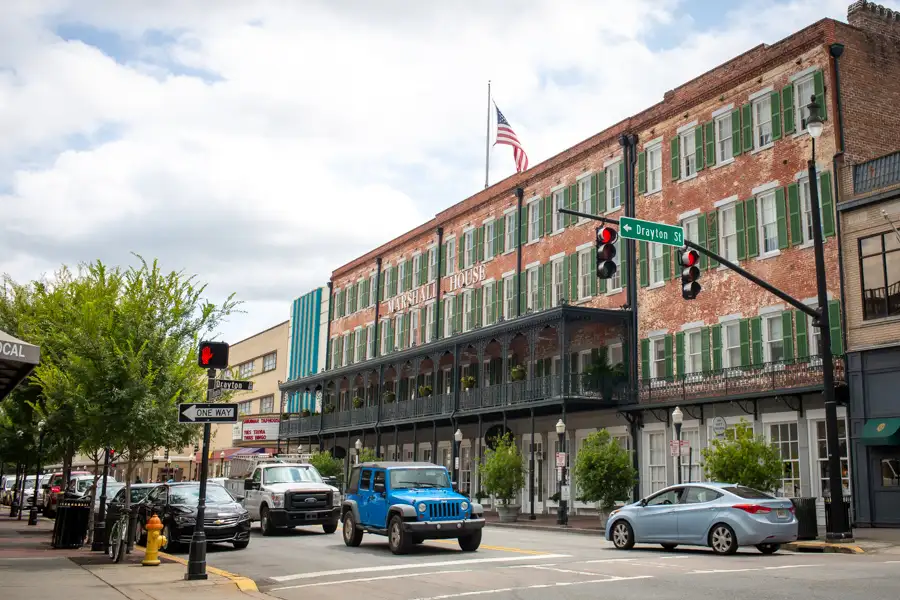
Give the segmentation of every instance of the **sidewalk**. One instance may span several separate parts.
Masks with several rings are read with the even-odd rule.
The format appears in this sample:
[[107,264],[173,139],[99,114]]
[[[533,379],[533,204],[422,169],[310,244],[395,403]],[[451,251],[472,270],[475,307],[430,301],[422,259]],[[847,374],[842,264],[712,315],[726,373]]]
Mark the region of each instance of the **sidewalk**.
[[31,600],[37,597],[53,597],[63,594],[70,600],[180,600],[246,600],[250,597],[262,599],[270,597],[257,591],[255,586],[241,585],[241,578],[209,567],[206,581],[184,581],[185,560],[160,553],[162,564],[156,567],[144,567],[139,563],[143,558],[143,549],[138,548],[119,564],[113,564],[102,552],[90,552],[89,547],[69,550],[57,550],[50,547],[53,520],[40,518],[38,526],[27,526],[27,514],[21,521],[8,518],[8,508],[0,514],[0,586],[4,600]]

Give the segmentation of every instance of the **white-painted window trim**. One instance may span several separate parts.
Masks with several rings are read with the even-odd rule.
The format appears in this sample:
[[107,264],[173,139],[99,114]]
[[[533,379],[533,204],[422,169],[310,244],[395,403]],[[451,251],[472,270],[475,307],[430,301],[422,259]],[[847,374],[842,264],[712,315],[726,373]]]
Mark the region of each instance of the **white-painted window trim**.
[[590,177],[594,174],[592,171],[588,171],[578,175],[576,178],[576,182],[579,182],[584,179]]
[[685,212],[678,215],[676,220],[680,222],[699,215],[701,214],[701,209],[694,209]]
[[766,96],[774,91],[774,87],[770,85],[766,87],[751,94],[748,99],[751,102],[757,100]]
[[761,194],[780,187],[780,184],[778,180],[765,183],[753,188],[750,192],[754,195]]
[[761,307],[758,310],[758,315],[762,316],[765,315],[769,315],[777,313],[781,313],[785,311],[785,307],[784,304],[779,304],[777,305]]
[[729,113],[733,112],[735,104],[731,103],[718,109],[714,111],[711,116],[713,120],[719,117]]
[[718,208],[726,207],[738,201],[738,195],[734,195],[729,197],[715,202],[713,207]]
[[726,315],[718,317],[718,321],[720,324],[725,323],[729,323],[733,321],[739,321],[743,318],[742,314],[738,313]]
[[698,124],[697,120],[692,121],[677,128],[676,133],[679,135],[688,131],[696,128]]
[[595,244],[592,242],[587,242],[576,247],[576,252],[580,252],[583,250],[593,247]]

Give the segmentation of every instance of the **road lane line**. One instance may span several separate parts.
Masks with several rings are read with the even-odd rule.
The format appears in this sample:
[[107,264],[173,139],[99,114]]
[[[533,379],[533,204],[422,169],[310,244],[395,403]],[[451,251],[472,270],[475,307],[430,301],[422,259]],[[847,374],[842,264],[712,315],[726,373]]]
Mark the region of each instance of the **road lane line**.
[[822,564],[800,564],[798,565],[786,565],[765,567],[764,566],[763,570],[767,570],[790,569],[794,568],[817,567],[826,566]]
[[626,558],[619,559],[602,559],[583,561],[577,561],[591,564],[598,563],[602,563],[625,562],[632,562],[638,559]]
[[757,568],[746,568],[744,569],[724,569],[702,570],[695,570],[688,573],[689,574],[706,574],[729,573],[746,572],[753,571],[757,571],[761,569]]
[[436,571],[420,573],[413,573],[397,575],[350,579],[331,581],[327,581],[274,588],[272,588],[266,591],[275,591],[313,587],[327,585],[336,585],[350,583],[369,582],[381,580],[391,580],[401,578],[406,578],[433,575],[440,575],[452,573],[457,573],[472,572],[471,568],[466,570],[456,570]]
[[884,565],[885,564],[900,564],[900,561],[885,561]]
[[[481,544],[478,549],[525,554],[532,555],[545,555],[549,552],[522,549],[509,547],[495,546]],[[459,543],[454,540],[428,540],[427,543],[434,543],[447,544],[455,546]]]
[[559,582],[551,584],[538,584],[529,586],[510,588],[502,588],[486,590],[480,590],[428,597],[415,598],[414,600],[448,600],[456,598],[511,592],[515,592],[536,589],[545,589],[555,587],[563,587],[581,585],[618,582],[653,578],[652,576],[635,576],[633,577],[614,577],[606,579],[599,579],[576,582]]
[[347,575],[361,573],[382,572],[400,570],[436,567],[495,563],[528,560],[564,558],[570,558],[572,555],[562,554],[546,554],[542,555],[528,555],[509,557],[496,557],[443,561],[406,563],[325,571],[270,577],[272,581],[282,582],[338,575]]
[[602,574],[594,572],[589,572],[566,569],[551,567],[552,566],[536,565],[528,565],[525,567],[529,567],[534,569],[552,571],[562,573],[574,574],[590,576],[595,577]]

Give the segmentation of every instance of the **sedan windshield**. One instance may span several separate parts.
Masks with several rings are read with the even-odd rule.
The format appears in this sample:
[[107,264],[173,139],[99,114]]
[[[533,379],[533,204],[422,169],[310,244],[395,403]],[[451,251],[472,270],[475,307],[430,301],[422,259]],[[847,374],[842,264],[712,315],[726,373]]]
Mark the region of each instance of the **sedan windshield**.
[[282,466],[269,468],[265,470],[265,484],[309,482],[316,483],[322,483],[322,480],[318,472],[314,469],[306,467],[288,466]]
[[447,473],[444,469],[413,468],[409,469],[394,469],[390,471],[390,483],[391,489],[439,488],[450,488],[450,482]]
[[[199,486],[176,486],[169,489],[169,504],[195,507],[198,505],[199,497]],[[234,502],[233,498],[225,488],[217,485],[209,485],[206,491],[206,503],[223,503]]]

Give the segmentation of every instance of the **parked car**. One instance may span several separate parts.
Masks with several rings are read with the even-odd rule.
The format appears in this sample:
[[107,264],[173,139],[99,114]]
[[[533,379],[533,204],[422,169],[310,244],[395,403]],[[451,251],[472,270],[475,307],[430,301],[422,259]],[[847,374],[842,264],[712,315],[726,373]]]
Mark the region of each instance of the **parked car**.
[[346,498],[342,504],[343,538],[346,545],[352,547],[359,546],[365,533],[387,536],[391,551],[395,554],[407,554],[414,544],[418,544],[427,539],[439,539],[456,538],[462,550],[468,552],[476,551],[480,545],[485,522],[481,505],[473,502],[453,489],[446,467],[428,463],[374,462],[355,466],[350,477]]
[[605,537],[620,549],[630,549],[637,543],[660,544],[669,551],[679,545],[708,546],[717,554],[734,554],[739,547],[754,546],[765,555],[777,552],[783,543],[795,541],[798,535],[798,523],[791,500],[777,497],[738,484],[720,483],[692,483],[669,487],[639,501],[613,511],[608,519]]
[[[106,531],[110,532],[113,524],[118,519],[125,507],[125,495],[126,489],[124,483],[116,483],[117,488],[115,492],[111,493],[108,485],[107,492],[109,495],[105,517],[106,527]],[[132,484],[130,488],[130,504],[133,510],[136,510],[136,505],[142,502],[146,497],[150,491],[157,487],[158,484]],[[136,529],[136,535],[132,538],[135,540],[139,539],[141,535],[140,523],[138,521]],[[95,504],[95,509],[99,514],[99,506]]]
[[[145,525],[153,514],[158,515],[163,524],[163,534],[168,540],[167,548],[175,550],[181,545],[190,543],[195,527],[199,494],[199,482],[174,482],[158,485],[148,493],[147,497],[136,506],[141,533],[140,539],[142,544],[146,538]],[[231,542],[236,549],[246,548],[250,541],[250,515],[223,486],[213,484],[207,486],[206,493],[204,529],[208,542]]]
[[[71,478],[65,492],[64,496],[71,499],[86,498],[90,498],[91,489],[94,483],[94,475],[78,475]],[[102,489],[103,482],[102,477],[97,477],[97,491],[95,495],[95,506],[97,502]],[[113,476],[107,476],[107,496],[109,496],[109,489],[110,485],[118,483]]]
[[7,505],[12,504],[12,500],[17,477],[10,475],[12,476],[4,476],[2,486],[0,486],[0,503]]
[[[57,504],[64,493],[64,485],[66,485],[63,472],[56,472],[42,476],[41,488],[43,492],[43,498],[42,505],[44,515],[51,518],[55,517]],[[92,475],[86,471],[72,471],[69,477],[74,477],[82,475]]]

